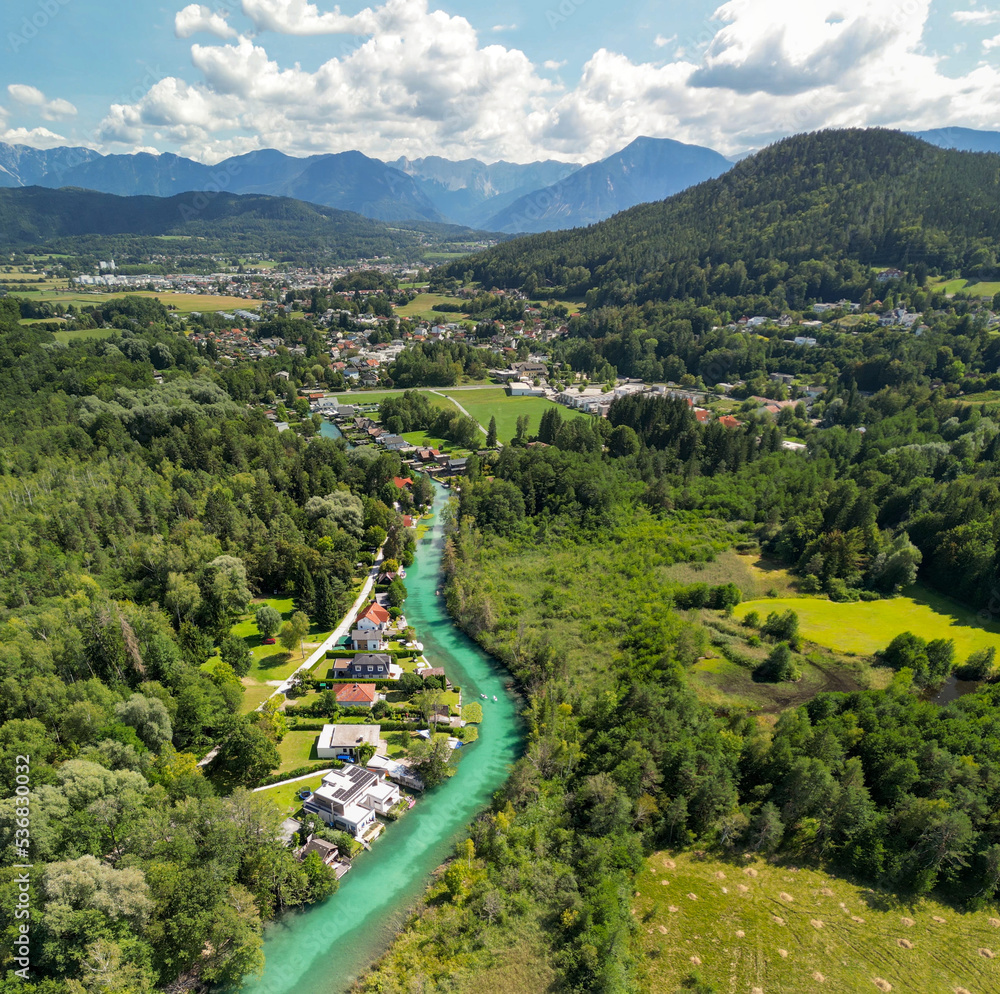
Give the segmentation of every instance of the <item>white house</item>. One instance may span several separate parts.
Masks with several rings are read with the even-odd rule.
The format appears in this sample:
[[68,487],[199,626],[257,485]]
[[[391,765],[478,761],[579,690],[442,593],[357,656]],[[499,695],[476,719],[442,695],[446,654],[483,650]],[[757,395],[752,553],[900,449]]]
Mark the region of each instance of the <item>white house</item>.
[[339,758],[355,759],[359,748],[367,744],[378,749],[380,725],[340,724],[324,725],[317,742],[317,756],[322,759]]
[[357,766],[351,766],[340,770],[333,771],[322,778],[322,785],[302,804],[305,811],[316,815],[331,827],[348,832],[356,838],[362,838],[377,821],[376,814],[386,814],[400,799],[399,787],[384,779],[382,775]]

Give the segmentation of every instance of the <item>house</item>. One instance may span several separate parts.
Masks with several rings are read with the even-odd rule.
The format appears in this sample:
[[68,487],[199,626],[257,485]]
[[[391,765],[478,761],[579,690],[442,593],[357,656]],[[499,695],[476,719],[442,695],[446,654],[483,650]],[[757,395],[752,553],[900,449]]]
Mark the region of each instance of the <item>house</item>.
[[354,630],[351,634],[352,643],[355,649],[370,652],[381,652],[388,649],[388,644],[381,630]]
[[400,668],[392,664],[390,656],[384,653],[375,654],[369,653],[362,653],[352,658],[343,658],[335,659],[332,671],[334,679],[365,679],[374,680],[397,679]]
[[412,478],[406,477],[408,478],[393,477],[393,484],[397,489],[402,490],[408,486],[412,486],[413,482]]
[[367,684],[355,683],[351,685],[345,685],[338,688],[336,694],[338,705],[342,707],[362,707],[371,708],[378,697],[375,684]]
[[[358,766],[351,766],[341,770],[335,770],[323,777],[322,785],[303,803],[303,810],[316,815],[333,828],[345,831],[359,839],[368,834],[377,823],[376,814],[387,814],[400,799],[399,788],[385,779],[381,774]],[[327,728],[368,727],[364,726],[325,726],[324,735]]]
[[356,631],[386,631],[390,625],[390,616],[388,611],[376,602],[372,602],[359,615],[356,622]]
[[368,745],[378,749],[380,726],[367,724],[331,724],[323,726],[317,741],[317,754],[320,759],[346,758],[352,760],[356,759],[358,750],[363,746]]
[[425,680],[429,677],[441,677],[444,681],[446,690],[452,690],[452,685],[446,676],[444,668],[440,667],[434,667],[422,670],[419,675]]
[[330,866],[337,862],[338,848],[335,844],[311,835],[308,842],[299,852],[299,860],[303,859],[310,854],[314,852],[318,854],[325,865]]
[[455,474],[465,473],[468,461],[466,457],[460,458],[451,458],[448,462],[448,469],[450,473]]
[[736,428],[741,426],[742,422],[730,415],[724,415],[718,418],[718,422],[727,428]]
[[400,436],[396,435],[381,435],[378,440],[388,451],[397,451],[410,446],[410,443]]
[[405,528],[411,528],[415,527],[415,520],[412,516],[408,515],[403,515],[403,524]]

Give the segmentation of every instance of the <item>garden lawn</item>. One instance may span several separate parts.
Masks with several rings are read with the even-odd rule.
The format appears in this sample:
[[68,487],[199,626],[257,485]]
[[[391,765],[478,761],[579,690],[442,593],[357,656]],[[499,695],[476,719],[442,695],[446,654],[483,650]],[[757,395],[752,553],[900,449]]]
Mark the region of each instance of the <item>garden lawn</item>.
[[955,279],[944,282],[937,282],[931,281],[931,288],[937,290],[943,290],[947,295],[961,292],[980,297],[991,297],[1000,291],[1000,282],[982,281],[970,281],[963,279]]
[[287,816],[294,816],[302,806],[302,801],[297,797],[299,791],[303,789],[315,790],[322,784],[322,775],[309,778],[292,783],[275,786],[264,790],[259,793],[271,800],[280,811]]
[[756,609],[762,620],[772,611],[794,610],[798,616],[802,636],[808,640],[841,652],[868,655],[885,648],[897,634],[908,631],[928,641],[938,638],[955,640],[956,660],[963,661],[974,651],[992,646],[1000,650],[1000,627],[995,623],[983,625],[970,610],[918,584],[908,589],[906,596],[873,602],[837,603],[821,598],[803,597],[749,601],[738,606],[734,613],[739,618]]
[[633,906],[637,945],[641,952],[638,989],[671,992],[690,986],[689,977],[697,970],[705,990],[783,994],[830,991],[839,994],[877,994],[879,990],[907,994],[951,994],[962,991],[983,994],[1000,989],[1000,924],[993,911],[963,914],[931,900],[906,901],[815,870],[772,865],[761,860],[720,860],[688,853],[654,853],[637,879]]
[[278,773],[295,770],[319,759],[316,753],[316,743],[320,733],[316,731],[303,731],[289,730],[277,747],[281,760],[280,764],[273,772]]

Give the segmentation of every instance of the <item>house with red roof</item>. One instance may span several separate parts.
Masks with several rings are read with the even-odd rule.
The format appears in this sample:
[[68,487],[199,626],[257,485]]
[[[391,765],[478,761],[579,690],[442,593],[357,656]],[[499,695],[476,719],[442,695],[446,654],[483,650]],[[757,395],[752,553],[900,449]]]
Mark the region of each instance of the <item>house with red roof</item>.
[[390,616],[387,610],[376,602],[373,602],[359,614],[356,624],[356,631],[385,631],[390,625]]
[[730,415],[724,415],[718,418],[719,423],[728,428],[736,428],[742,426],[743,423]]
[[413,482],[412,478],[405,478],[393,477],[393,483],[397,489],[402,490],[407,486],[412,486]]
[[336,694],[338,705],[342,707],[353,707],[371,708],[377,699],[376,684],[362,684],[356,683],[352,685],[343,685],[338,688]]

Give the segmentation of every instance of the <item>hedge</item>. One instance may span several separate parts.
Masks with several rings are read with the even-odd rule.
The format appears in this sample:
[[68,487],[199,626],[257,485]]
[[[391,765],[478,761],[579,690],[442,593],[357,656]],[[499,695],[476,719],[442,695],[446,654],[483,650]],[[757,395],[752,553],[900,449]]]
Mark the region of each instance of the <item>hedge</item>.
[[327,724],[378,724],[381,731],[416,731],[427,726],[418,722],[386,721],[349,722],[339,721],[309,721],[294,719],[290,726],[290,730],[301,731],[321,731]]
[[346,658],[353,658],[358,655],[386,655],[396,658],[409,658],[415,656],[420,655],[420,651],[413,649],[396,649],[384,650],[376,652],[368,650],[346,650],[329,649],[327,652],[327,659]]
[[331,759],[329,760],[318,760],[307,766],[300,767],[294,770],[270,775],[260,780],[257,787],[265,787],[274,785],[303,776],[318,772],[322,769],[335,768],[341,768],[345,765],[342,761]]

